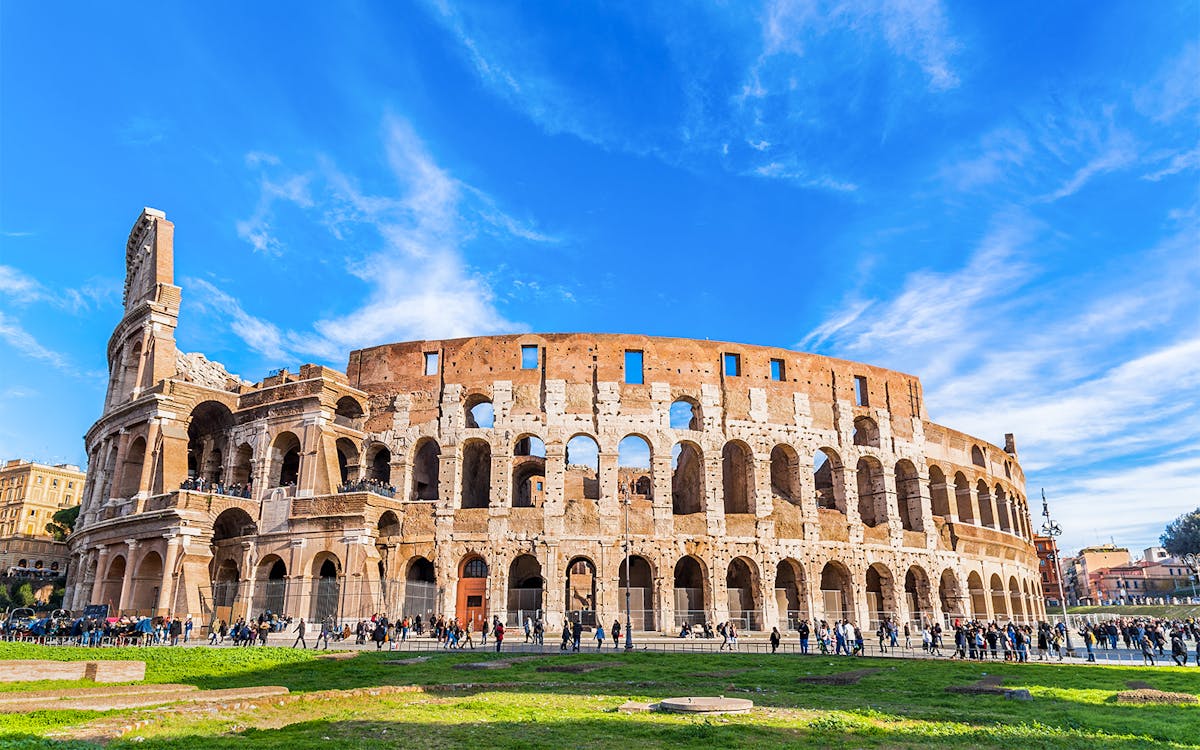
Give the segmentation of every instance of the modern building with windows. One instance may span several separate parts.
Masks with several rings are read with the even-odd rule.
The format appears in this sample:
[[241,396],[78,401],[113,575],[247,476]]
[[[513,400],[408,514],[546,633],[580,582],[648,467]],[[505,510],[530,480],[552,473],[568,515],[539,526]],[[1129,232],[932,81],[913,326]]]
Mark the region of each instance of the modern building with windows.
[[790,626],[802,619],[848,619],[871,628],[884,617],[903,622],[965,618],[1029,621],[1044,615],[1042,587],[1015,440],[1000,447],[929,421],[917,377],[864,364],[770,347],[635,335],[528,334],[386,344],[350,353],[345,372],[311,364],[248,384],[202,357],[174,348],[181,290],[172,283],[173,226],[161,212],[145,209],[127,240],[125,312],[107,346],[111,379],[102,415],[85,437],[91,467],[80,525],[71,542],[75,573],[67,597],[76,606],[105,602],[117,610],[229,617],[269,610],[310,618],[444,614],[462,619],[543,617],[552,629],[565,618],[610,621],[623,614],[628,588],[635,628],[673,632],[684,623],[734,621],[751,631]]

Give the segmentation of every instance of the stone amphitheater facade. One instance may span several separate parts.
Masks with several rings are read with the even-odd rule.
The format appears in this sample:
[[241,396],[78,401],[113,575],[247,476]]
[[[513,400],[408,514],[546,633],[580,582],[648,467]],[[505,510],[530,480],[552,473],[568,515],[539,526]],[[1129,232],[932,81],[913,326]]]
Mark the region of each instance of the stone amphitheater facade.
[[[190,614],[204,621],[270,610],[309,618],[446,614],[475,621],[495,615],[513,624],[539,613],[553,629],[566,617],[610,621],[630,610],[639,629],[673,631],[684,622],[732,620],[751,630],[794,626],[799,619],[847,619],[872,626],[883,617],[910,623],[966,617],[1026,621],[1045,616],[1021,467],[1011,435],[1003,448],[929,421],[917,377],[873,366],[778,348],[636,335],[528,334],[389,344],[352,352],[345,372],[310,364],[247,384],[203,357],[174,348],[181,290],[173,284],[173,226],[160,211],[145,209],[129,235],[124,315],[109,342],[110,384],[102,415],[85,436],[90,466],[78,530],[71,536],[71,605],[104,604],[123,612]],[[204,491],[179,489],[196,476],[209,483]]]

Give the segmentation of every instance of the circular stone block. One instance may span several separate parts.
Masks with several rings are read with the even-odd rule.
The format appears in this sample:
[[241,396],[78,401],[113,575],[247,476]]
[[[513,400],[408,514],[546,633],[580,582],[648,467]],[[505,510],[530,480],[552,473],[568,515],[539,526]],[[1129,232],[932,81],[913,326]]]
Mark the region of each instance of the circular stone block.
[[718,697],[682,697],[666,699],[659,702],[659,709],[666,712],[698,714],[748,713],[753,707],[753,702],[747,699]]

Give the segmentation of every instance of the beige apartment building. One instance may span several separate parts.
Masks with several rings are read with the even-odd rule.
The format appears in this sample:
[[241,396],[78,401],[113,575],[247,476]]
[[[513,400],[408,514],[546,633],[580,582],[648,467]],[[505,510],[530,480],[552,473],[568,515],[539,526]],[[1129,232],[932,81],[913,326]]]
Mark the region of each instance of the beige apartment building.
[[79,504],[86,474],[76,466],[68,464],[50,465],[17,459],[6,461],[0,471],[0,573],[14,575],[65,575],[68,556],[66,543],[55,541],[45,528],[56,512]]

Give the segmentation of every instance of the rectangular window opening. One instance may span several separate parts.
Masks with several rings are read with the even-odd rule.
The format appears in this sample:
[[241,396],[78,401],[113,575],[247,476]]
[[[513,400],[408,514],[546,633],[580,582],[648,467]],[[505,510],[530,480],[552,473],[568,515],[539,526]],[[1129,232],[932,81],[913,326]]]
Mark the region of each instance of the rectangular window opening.
[[536,345],[521,345],[521,369],[529,370],[538,368],[539,364],[539,347]]
[[869,406],[869,401],[867,381],[866,376],[854,376],[855,388],[855,404],[858,406]]
[[741,363],[740,354],[732,353],[727,353],[723,355],[723,368],[725,376],[730,377],[736,377],[741,375]]
[[783,381],[786,379],[785,370],[785,362],[781,359],[770,359],[770,379],[774,381]]
[[424,354],[424,373],[426,376],[438,374],[438,364],[439,356],[437,352],[428,352]]
[[644,380],[643,363],[643,352],[636,350],[625,350],[625,360],[624,364],[625,376],[624,382],[627,384],[643,384]]

